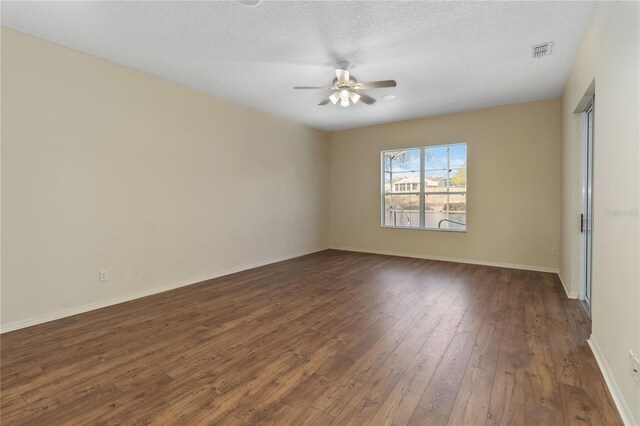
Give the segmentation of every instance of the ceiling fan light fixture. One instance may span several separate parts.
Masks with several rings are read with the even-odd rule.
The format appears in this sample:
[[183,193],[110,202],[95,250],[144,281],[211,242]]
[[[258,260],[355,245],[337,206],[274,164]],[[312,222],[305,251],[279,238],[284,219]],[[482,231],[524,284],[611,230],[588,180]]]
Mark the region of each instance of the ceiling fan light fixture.
[[[348,70],[349,66],[349,62],[341,62],[335,70],[335,77],[329,86],[295,86],[294,89],[299,90],[303,89],[326,90],[330,92],[329,96],[318,103],[317,106],[323,106],[330,103],[337,106],[339,100],[341,107],[347,107],[351,104],[355,104],[360,102],[369,106],[375,103],[376,99],[360,91],[367,91],[365,90],[397,87],[396,80],[385,80],[364,82],[359,82],[355,77],[351,76]],[[386,100],[391,100],[393,96],[386,95]]]

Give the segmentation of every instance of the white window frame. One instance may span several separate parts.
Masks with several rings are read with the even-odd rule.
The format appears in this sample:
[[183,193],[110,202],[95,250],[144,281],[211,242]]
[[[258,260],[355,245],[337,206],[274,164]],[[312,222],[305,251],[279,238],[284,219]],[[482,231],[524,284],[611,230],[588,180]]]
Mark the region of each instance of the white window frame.
[[[466,233],[468,229],[468,169],[469,145],[465,142],[447,144],[405,148],[400,148],[385,150],[381,151],[380,158],[381,199],[380,224],[381,228],[430,231],[449,232]],[[426,149],[457,146],[464,145],[466,149],[465,168],[457,167],[454,169],[464,169],[466,178],[465,191],[451,191],[447,185],[446,191],[431,192],[428,194],[437,195],[465,194],[465,208],[466,220],[464,229],[433,228],[429,227],[425,227],[425,164],[425,153]],[[415,150],[419,150],[420,156],[420,179],[418,191],[403,192],[399,191],[402,195],[419,195],[419,217],[420,215],[419,226],[397,226],[385,224],[385,195],[391,195],[397,193],[392,191],[394,183],[390,183],[391,192],[385,192],[385,168],[384,163],[385,153],[391,152]],[[450,164],[450,155],[447,153],[447,170],[452,170]],[[451,179],[448,171],[446,179]]]

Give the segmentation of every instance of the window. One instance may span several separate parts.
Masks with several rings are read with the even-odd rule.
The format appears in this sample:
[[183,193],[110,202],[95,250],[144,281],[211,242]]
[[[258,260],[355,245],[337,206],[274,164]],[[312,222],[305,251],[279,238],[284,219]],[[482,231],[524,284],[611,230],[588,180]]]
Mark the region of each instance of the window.
[[382,226],[391,227],[453,231],[465,231],[467,220],[466,204],[467,182],[466,174],[467,164],[467,144],[453,144],[449,145],[405,149],[382,152]]

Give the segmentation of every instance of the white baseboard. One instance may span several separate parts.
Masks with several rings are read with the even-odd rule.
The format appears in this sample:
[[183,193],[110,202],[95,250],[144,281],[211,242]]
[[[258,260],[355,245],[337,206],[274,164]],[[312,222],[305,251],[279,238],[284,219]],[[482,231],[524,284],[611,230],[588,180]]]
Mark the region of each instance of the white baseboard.
[[329,248],[331,249],[349,251],[368,253],[386,255],[424,259],[442,261],[454,262],[497,267],[526,270],[541,272],[558,273],[558,269],[546,267],[497,262],[471,259],[436,256],[402,252],[382,250],[378,250],[364,249],[340,246],[333,246]]
[[621,416],[623,421],[626,426],[637,426],[638,422],[634,418],[632,413],[614,378],[601,350],[599,346],[592,335],[591,336],[588,343],[600,369],[611,394],[614,402]]
[[560,272],[558,272],[558,276],[564,289],[566,293],[568,298],[573,299],[578,299],[579,295],[578,293],[574,292],[570,292]]
[[0,334],[40,324],[59,319],[83,313],[140,298],[167,291],[205,281],[227,275],[286,260],[321,251],[328,249],[326,247],[279,257],[217,272],[211,274],[190,279],[129,294],[80,306],[75,307],[35,317],[4,324],[0,326]]

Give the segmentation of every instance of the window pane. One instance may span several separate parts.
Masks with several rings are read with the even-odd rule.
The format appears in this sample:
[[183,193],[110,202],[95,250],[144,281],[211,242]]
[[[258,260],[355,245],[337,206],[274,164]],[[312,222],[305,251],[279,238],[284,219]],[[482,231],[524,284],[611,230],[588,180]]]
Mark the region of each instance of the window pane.
[[452,169],[450,173],[450,187],[454,190],[458,191],[461,190],[466,190],[466,169],[462,168],[463,169]]
[[450,221],[446,221],[442,223],[440,229],[461,230],[466,230],[466,213],[450,213],[449,218]]
[[397,195],[385,195],[384,222],[385,226],[414,227],[418,227],[420,223],[419,195]]
[[466,213],[466,194],[449,194],[449,212],[454,213]]
[[436,192],[441,192],[446,191],[447,185],[447,170],[435,170],[431,171],[425,171],[425,193]]
[[450,168],[462,168],[466,167],[467,149],[466,144],[460,145],[451,145],[449,149],[450,161]]
[[425,194],[425,228],[465,230],[466,226],[466,194]]
[[425,228],[438,228],[439,221],[447,218],[446,206],[447,198],[447,194],[425,194]]
[[384,153],[384,171],[396,173],[397,172],[420,172],[420,153],[419,149],[407,149],[409,150],[388,151]]
[[[393,173],[389,173],[387,174],[391,180],[392,185],[390,187],[387,183],[385,186],[385,192],[415,192],[419,191],[418,185],[420,180],[420,172],[401,172]],[[416,189],[414,190],[413,188],[415,183]]]
[[447,146],[442,146],[440,147],[429,147],[425,148],[425,170],[442,169],[447,169]]

